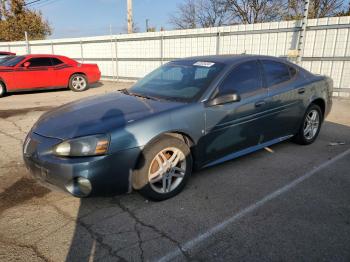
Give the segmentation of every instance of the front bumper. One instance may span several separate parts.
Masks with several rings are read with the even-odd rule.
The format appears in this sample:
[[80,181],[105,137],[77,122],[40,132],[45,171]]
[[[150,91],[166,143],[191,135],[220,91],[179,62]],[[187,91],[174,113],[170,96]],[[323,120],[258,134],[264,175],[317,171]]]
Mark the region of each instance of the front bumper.
[[[53,147],[62,141],[58,139],[41,136],[33,132],[31,132],[25,141],[23,149],[24,160],[27,167],[35,179],[44,184],[49,186],[61,189],[77,197],[83,197],[93,195],[105,195],[121,193],[127,193],[130,189],[129,179],[135,165],[140,152],[139,148],[128,149],[117,153],[104,156],[84,157],[68,158],[55,156],[52,152]],[[89,181],[91,189],[87,191],[87,187],[81,187],[78,182],[79,178],[83,181]]]

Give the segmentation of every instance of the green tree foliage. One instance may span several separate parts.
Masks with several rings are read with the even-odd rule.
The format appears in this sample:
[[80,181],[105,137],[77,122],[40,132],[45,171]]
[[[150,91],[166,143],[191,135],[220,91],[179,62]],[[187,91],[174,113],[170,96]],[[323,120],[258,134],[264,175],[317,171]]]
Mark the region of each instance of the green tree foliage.
[[24,40],[24,32],[27,31],[30,40],[37,40],[44,39],[51,34],[52,30],[47,21],[43,19],[41,12],[32,10],[26,8],[24,0],[8,0],[6,1],[2,1],[0,15],[0,41],[15,41]]

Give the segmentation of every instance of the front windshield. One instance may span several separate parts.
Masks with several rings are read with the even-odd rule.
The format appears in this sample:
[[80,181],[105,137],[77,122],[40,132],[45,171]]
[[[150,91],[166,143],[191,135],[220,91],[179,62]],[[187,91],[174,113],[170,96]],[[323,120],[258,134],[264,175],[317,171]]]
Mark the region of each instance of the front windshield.
[[18,56],[14,57],[15,58],[9,60],[2,63],[1,64],[2,66],[13,67],[17,65],[19,63],[25,59],[25,56]]
[[14,56],[0,56],[0,65],[4,64],[3,63],[12,59],[16,57]]
[[205,62],[190,60],[183,60],[181,61],[171,62],[155,70],[139,81],[129,89],[130,93],[163,99],[186,101],[192,101],[200,96],[223,69],[225,65],[220,63]]

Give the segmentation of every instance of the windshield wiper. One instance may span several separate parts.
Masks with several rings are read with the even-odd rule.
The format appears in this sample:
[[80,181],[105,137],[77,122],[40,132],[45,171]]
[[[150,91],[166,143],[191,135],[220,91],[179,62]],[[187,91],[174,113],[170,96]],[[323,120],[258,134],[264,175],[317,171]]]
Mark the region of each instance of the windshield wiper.
[[125,89],[118,90],[118,91],[123,93],[127,95],[131,95],[130,94],[128,90],[124,88]]
[[154,100],[156,101],[160,101],[162,100],[156,97],[151,96],[137,93],[132,93],[128,92],[128,94],[132,96],[139,97],[146,99]]

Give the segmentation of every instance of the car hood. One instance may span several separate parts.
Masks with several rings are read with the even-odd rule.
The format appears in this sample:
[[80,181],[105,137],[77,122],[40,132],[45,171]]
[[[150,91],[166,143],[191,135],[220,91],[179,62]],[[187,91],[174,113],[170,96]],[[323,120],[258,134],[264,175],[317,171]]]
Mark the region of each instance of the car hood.
[[61,139],[68,139],[88,135],[109,133],[130,123],[183,105],[183,103],[164,101],[157,101],[128,95],[118,92],[108,94],[91,98],[84,99],[69,103],[44,114],[33,127],[32,131],[43,136]]
[[0,70],[13,70],[13,67],[1,66],[0,64]]

